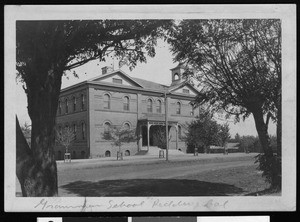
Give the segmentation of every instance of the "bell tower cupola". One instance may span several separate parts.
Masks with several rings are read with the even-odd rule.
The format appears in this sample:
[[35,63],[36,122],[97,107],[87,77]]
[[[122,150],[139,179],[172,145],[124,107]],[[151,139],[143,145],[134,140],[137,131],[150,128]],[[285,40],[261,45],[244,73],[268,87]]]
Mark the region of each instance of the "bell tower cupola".
[[185,70],[184,68],[184,64],[185,63],[181,62],[174,68],[170,69],[171,70],[172,80],[171,86],[180,84],[181,83],[186,80],[183,76],[184,70]]

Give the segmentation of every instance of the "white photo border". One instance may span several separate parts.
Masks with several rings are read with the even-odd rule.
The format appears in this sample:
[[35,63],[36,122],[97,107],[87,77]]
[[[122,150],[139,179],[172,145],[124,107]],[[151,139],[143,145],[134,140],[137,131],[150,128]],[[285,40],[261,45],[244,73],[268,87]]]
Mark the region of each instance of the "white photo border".
[[[202,5],[79,5],[49,5],[5,6],[4,11],[5,18],[4,23],[5,33],[4,37],[5,43],[5,76],[4,80],[5,96],[5,181],[5,212],[12,212],[125,212],[166,212],[233,211],[296,211],[296,205],[296,5],[290,4],[250,5]],[[282,23],[282,117],[282,144],[285,144],[282,149],[282,196],[246,197],[245,196],[219,197],[125,197],[120,198],[104,197],[53,197],[49,198],[15,197],[15,188],[16,172],[15,159],[16,161],[15,116],[16,105],[14,101],[16,84],[15,80],[16,42],[16,20],[44,20],[89,19],[105,19],[132,19],[136,18],[147,19],[229,19],[261,19],[266,18],[281,19]],[[123,201],[128,206],[120,206]],[[160,208],[156,203],[161,203]]]

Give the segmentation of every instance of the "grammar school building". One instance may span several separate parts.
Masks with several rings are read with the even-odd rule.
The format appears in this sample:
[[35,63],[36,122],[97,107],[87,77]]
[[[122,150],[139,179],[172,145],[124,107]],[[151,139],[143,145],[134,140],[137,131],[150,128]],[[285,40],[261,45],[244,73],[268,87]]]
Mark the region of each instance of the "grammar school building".
[[[168,121],[170,138],[169,149],[176,149],[186,153],[186,146],[182,137],[186,129],[186,124],[195,118],[199,113],[199,109],[194,109],[190,102],[193,101],[198,92],[183,76],[184,69],[182,63],[171,70],[170,77],[173,82],[168,86],[145,80],[131,77],[121,70],[113,70],[109,67],[103,67],[99,76],[61,90],[56,119],[56,127],[60,131],[65,127],[72,128],[76,136],[74,141],[69,148],[72,159],[116,156],[119,148],[114,146],[111,141],[105,140],[103,136],[113,126],[136,130],[137,139],[135,142],[125,143],[122,147],[123,156],[134,155],[143,150],[147,151],[150,147],[157,146],[157,140],[155,132],[161,127],[165,127],[165,93],[167,96],[167,117]],[[55,148],[56,159],[61,161],[65,152],[64,147],[57,144]]]

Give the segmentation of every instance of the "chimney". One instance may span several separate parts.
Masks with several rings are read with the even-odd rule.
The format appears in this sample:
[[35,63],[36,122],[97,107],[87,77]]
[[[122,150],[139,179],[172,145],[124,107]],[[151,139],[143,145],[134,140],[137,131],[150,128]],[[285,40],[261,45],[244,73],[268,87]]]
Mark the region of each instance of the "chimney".
[[106,66],[105,66],[101,68],[102,70],[102,75],[104,75],[113,71],[114,71],[112,67]]

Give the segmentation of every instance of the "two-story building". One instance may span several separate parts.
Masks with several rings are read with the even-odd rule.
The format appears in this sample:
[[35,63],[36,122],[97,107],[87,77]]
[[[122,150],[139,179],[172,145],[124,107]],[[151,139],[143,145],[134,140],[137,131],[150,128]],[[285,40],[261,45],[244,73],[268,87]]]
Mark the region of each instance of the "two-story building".
[[[131,77],[121,70],[113,70],[108,67],[102,68],[102,74],[99,76],[61,90],[56,121],[58,131],[65,127],[72,128],[76,136],[74,141],[69,150],[73,158],[91,158],[113,156],[117,155],[118,148],[113,145],[111,141],[104,139],[103,135],[108,132],[110,127],[115,126],[136,130],[137,141],[124,144],[122,148],[124,155],[134,155],[140,151],[149,149],[149,147],[158,145],[155,132],[161,127],[165,127],[165,115],[166,111],[165,102],[167,97],[167,117],[170,137],[169,149],[176,149],[186,152],[186,146],[183,137],[186,130],[186,124],[195,118],[199,113],[199,109],[194,109],[190,102],[193,101],[198,92],[182,75],[184,71],[182,63],[171,70],[172,84],[168,86],[145,80]],[[62,159],[65,152],[63,146],[57,145],[55,148],[56,159]]]

